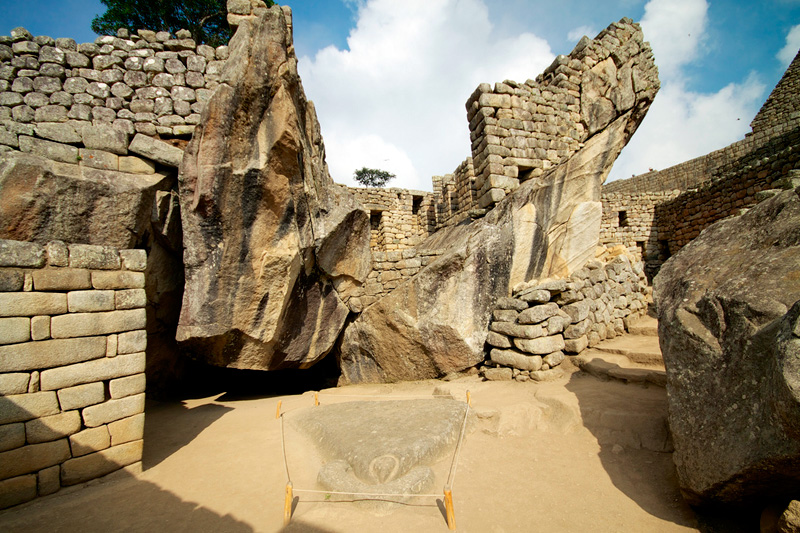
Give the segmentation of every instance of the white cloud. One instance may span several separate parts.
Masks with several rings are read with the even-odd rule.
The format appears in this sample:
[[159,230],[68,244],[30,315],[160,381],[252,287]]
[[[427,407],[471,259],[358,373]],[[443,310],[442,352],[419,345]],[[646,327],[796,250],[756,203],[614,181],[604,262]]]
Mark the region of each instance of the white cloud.
[[487,7],[482,0],[410,0],[403,2],[392,0],[371,0],[359,6],[357,26],[349,33],[347,50],[329,47],[319,51],[314,58],[301,57],[299,67],[308,96],[315,101],[326,145],[327,159],[334,181],[351,184],[353,170],[366,166],[386,169],[398,174],[392,186],[431,190],[430,176],[451,173],[471,152],[464,103],[479,83],[510,79],[522,81],[533,77],[549,65],[554,56],[544,40],[528,32],[504,39],[494,34]]
[[778,52],[777,57],[785,69],[796,56],[800,47],[800,24],[791,28],[786,38],[786,45]]
[[651,44],[662,82],[680,76],[680,68],[694,60],[700,55],[707,19],[708,3],[704,0],[652,0],[646,4],[641,24],[645,37]]
[[682,84],[675,82],[664,86],[658,94],[645,119],[615,164],[609,180],[628,178],[646,172],[651,168],[661,170],[726,146],[742,138],[750,131],[749,124],[763,102],[766,86],[753,74],[740,84],[731,84],[713,94],[703,94],[687,91]]
[[594,38],[599,32],[593,28],[587,25],[583,25],[573,29],[569,31],[567,36],[568,40],[577,43],[583,36],[587,36],[590,38]]

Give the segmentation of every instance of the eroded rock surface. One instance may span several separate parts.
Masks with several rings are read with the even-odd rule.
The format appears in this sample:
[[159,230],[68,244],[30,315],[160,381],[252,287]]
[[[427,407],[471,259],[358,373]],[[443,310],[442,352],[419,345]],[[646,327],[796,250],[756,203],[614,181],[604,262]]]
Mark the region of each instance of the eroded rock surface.
[[675,448],[674,458],[683,492],[692,504],[754,502],[761,498],[790,497],[800,489],[800,189],[787,191],[761,203],[742,216],[715,223],[663,265],[654,283],[654,295],[659,311],[659,337],[668,378],[669,420]]
[[[599,236],[601,214],[600,189],[616,158],[642,120],[658,87],[658,81],[649,46],[644,43],[636,46],[632,54],[611,55],[609,61],[625,61],[615,69],[635,69],[650,76],[646,83],[621,83],[625,76],[599,78],[586,75],[578,89],[606,100],[624,102],[590,114],[597,129],[569,159],[537,178],[527,180],[480,220],[442,230],[422,244],[421,248],[445,248],[445,252],[411,279],[368,308],[345,330],[340,357],[343,383],[394,381],[433,378],[470,367],[482,361],[490,316],[497,298],[510,295],[514,285],[534,279],[567,276],[593,258]],[[620,32],[629,38],[641,40],[641,30]],[[628,41],[621,41],[619,47],[628,50]]]
[[230,56],[221,75],[221,83],[212,97],[183,159],[180,189],[186,283],[177,338],[196,356],[212,364],[239,368],[266,369],[309,366],[327,354],[338,337],[349,311],[346,300],[366,277],[370,268],[368,215],[344,188],[333,183],[324,160],[324,148],[313,104],[307,101],[299,78],[292,44],[290,11],[276,6],[237,20],[239,27],[229,46]]

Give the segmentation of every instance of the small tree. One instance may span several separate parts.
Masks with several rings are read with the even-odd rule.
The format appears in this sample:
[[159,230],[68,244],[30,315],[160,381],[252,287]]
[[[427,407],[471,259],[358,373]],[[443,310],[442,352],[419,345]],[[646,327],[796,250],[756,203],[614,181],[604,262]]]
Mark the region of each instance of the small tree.
[[[226,44],[232,35],[230,28],[227,23],[227,13],[226,0],[99,0],[107,9],[105,13],[94,18],[91,24],[92,31],[101,35],[115,35],[118,28],[126,28],[133,32],[142,29],[157,31],[168,31],[174,34],[180,29],[188,29],[195,41],[215,46]],[[267,6],[273,5],[273,0],[265,0]]]
[[367,187],[384,187],[388,182],[396,177],[395,175],[389,172],[377,169],[373,169],[362,167],[362,168],[354,172],[354,179],[359,183]]

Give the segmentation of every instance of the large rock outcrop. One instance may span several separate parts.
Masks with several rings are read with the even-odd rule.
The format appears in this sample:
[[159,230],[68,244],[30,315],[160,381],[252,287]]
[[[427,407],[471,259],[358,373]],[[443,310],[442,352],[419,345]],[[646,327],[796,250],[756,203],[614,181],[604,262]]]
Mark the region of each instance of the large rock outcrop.
[[713,224],[664,264],[654,282],[654,295],[659,312],[659,336],[668,378],[669,421],[675,448],[674,457],[682,489],[690,503],[753,503],[763,498],[792,497],[800,488],[800,189],[784,192],[761,203],[743,215]]
[[194,355],[215,365],[254,369],[272,369],[310,366],[328,353],[339,335],[349,311],[346,301],[370,272],[369,217],[347,190],[333,183],[324,160],[324,148],[314,107],[306,100],[298,73],[292,43],[290,10],[274,6],[268,9],[255,7],[251,16],[237,16],[238,30],[229,45],[230,56],[221,75],[221,83],[212,96],[184,156],[180,177],[180,191],[186,283],[177,337]]
[[[345,330],[340,355],[343,383],[392,381],[433,378],[472,366],[482,361],[490,316],[498,297],[509,296],[515,284],[533,279],[568,275],[593,257],[598,242],[601,216],[600,189],[616,158],[642,120],[659,85],[649,46],[641,41],[641,32],[634,24],[614,24],[610,29],[621,28],[610,40],[607,32],[602,33],[605,43],[613,43],[626,53],[611,54],[606,50],[603,60],[620,61],[615,70],[628,72],[627,77],[605,76],[600,82],[590,66],[598,64],[593,58],[586,59],[589,68],[578,89],[608,101],[624,101],[624,105],[603,105],[601,112],[582,99],[580,106],[590,110],[584,120],[595,128],[576,153],[553,169],[523,183],[480,220],[442,230],[420,246],[445,250],[443,254],[408,281],[368,308]],[[633,69],[640,74],[636,84],[630,82]],[[497,131],[506,124],[500,119],[494,122]],[[578,54],[592,45],[582,41]],[[570,59],[562,57],[558,61],[569,64]]]

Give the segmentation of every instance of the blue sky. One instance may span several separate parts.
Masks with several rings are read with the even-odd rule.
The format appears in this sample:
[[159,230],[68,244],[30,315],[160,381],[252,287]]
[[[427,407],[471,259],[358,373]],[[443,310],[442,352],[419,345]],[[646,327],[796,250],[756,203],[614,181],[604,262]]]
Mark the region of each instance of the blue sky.
[[[592,36],[624,15],[642,23],[646,39],[652,43],[663,86],[647,118],[616,164],[611,179],[665,167],[710,152],[743,137],[757,111],[800,46],[800,0],[566,0],[544,2],[525,0],[299,0],[286,2],[293,8],[296,49],[306,93],[316,103],[333,179],[348,184],[353,171],[362,166],[385,168],[399,175],[390,185],[430,190],[430,175],[450,173],[470,152],[464,102],[478,83],[533,78],[559,54],[568,54],[582,34]],[[93,16],[105,10],[98,0],[0,0],[0,34],[7,35],[13,27],[24,26],[34,34],[73,38],[83,43],[96,37],[88,27]]]

